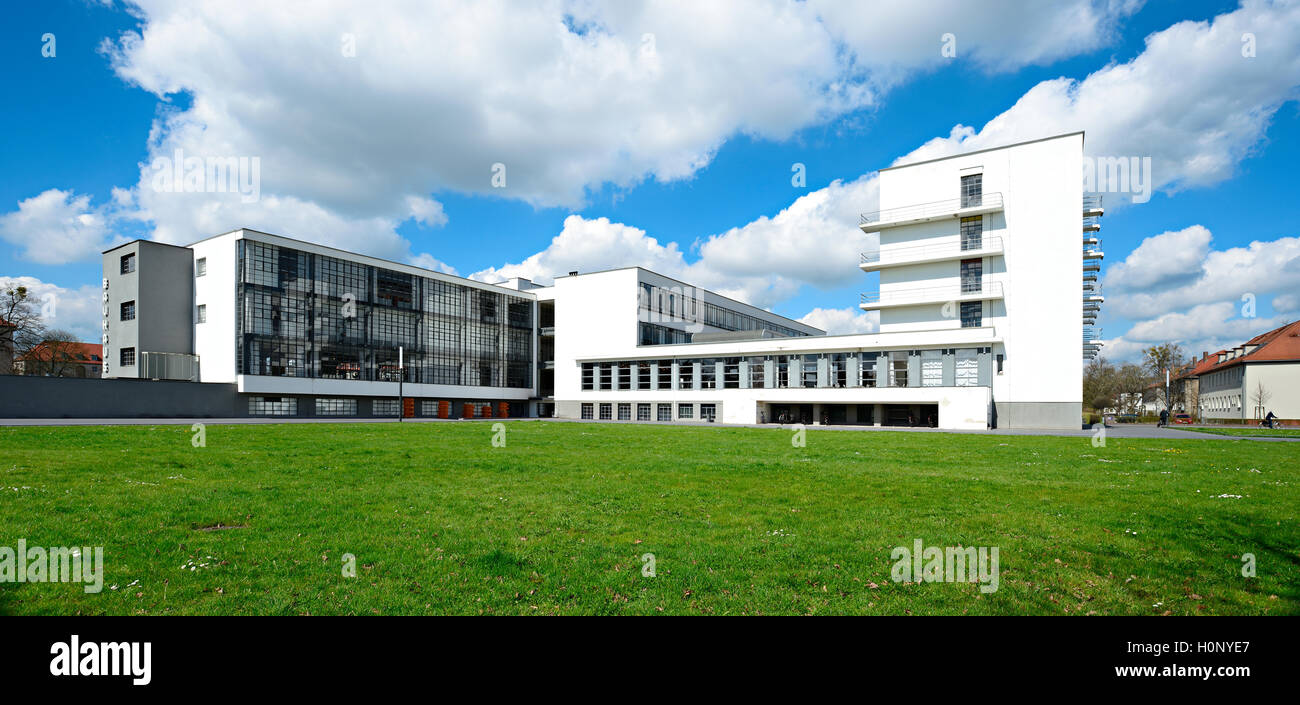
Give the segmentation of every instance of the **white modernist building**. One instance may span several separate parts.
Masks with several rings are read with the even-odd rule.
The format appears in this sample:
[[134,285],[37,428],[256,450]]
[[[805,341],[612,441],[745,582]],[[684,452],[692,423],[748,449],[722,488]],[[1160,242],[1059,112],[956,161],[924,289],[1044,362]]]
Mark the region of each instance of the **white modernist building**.
[[881,170],[879,210],[861,217],[866,247],[858,266],[880,282],[878,290],[862,295],[861,309],[880,312],[876,333],[832,336],[810,326],[638,267],[557,276],[549,287],[520,278],[492,285],[252,230],[239,230],[180,247],[137,240],[104,253],[105,376],[188,379],[236,385],[252,415],[552,416],[590,420],[906,425],[962,429],[1009,427],[1077,428],[1081,419],[1080,334],[1086,358],[1097,350],[1084,326],[1097,315],[1098,206],[1082,194],[1082,132]]

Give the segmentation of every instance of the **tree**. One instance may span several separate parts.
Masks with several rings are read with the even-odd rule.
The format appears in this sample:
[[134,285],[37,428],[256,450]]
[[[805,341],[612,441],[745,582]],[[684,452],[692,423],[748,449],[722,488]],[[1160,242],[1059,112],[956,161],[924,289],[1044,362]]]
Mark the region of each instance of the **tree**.
[[1251,401],[1255,409],[1255,418],[1263,418],[1267,413],[1267,404],[1273,394],[1265,388],[1262,382],[1258,382],[1256,388],[1251,393]]
[[[1172,411],[1175,403],[1183,403],[1184,390],[1182,381],[1173,379],[1178,370],[1186,364],[1185,356],[1179,344],[1170,342],[1145,348],[1143,352],[1143,367],[1151,379],[1158,383],[1154,393],[1154,400],[1166,410]],[[1166,374],[1170,375],[1168,389],[1165,384]]]
[[81,345],[74,335],[66,331],[56,329],[47,332],[43,341],[29,350],[22,361],[24,374],[57,377],[76,377],[83,363],[74,356]]
[[0,291],[0,318],[13,325],[12,340],[14,360],[19,358],[41,342],[45,336],[45,328],[37,301],[26,286],[16,286],[6,283]]
[[1117,369],[1103,357],[1099,356],[1090,361],[1084,372],[1083,385],[1083,398],[1094,411],[1101,412],[1116,405],[1118,395],[1117,382]]
[[1136,414],[1140,412],[1144,392],[1151,381],[1142,366],[1131,363],[1126,363],[1116,371],[1116,384],[1118,405],[1123,413]]

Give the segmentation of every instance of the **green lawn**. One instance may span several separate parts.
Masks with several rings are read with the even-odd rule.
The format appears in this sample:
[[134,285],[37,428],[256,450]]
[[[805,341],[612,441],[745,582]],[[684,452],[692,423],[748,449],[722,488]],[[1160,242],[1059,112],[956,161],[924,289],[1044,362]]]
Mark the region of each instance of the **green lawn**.
[[[208,426],[205,447],[192,447],[190,429],[182,426],[0,428],[0,545],[105,546],[106,578],[102,594],[85,594],[78,585],[0,583],[0,614],[330,614],[334,613],[685,614],[1297,614],[1300,602],[1300,444],[1230,440],[1115,440],[1100,449],[1084,438],[809,430],[806,448],[792,447],[789,430],[521,421],[507,423],[506,447],[493,447],[489,422]],[[974,583],[893,583],[891,549],[920,539],[928,546],[988,546],[1000,549],[1000,590],[983,595]],[[1255,554],[1257,578],[1241,577],[1243,553]],[[344,553],[357,556],[357,578],[341,575]],[[656,577],[643,577],[641,556],[655,554]]]
[[[1180,427],[1184,430],[1228,436],[1245,437],[1277,437],[1300,438],[1300,429],[1293,428],[1269,429],[1254,427]],[[1170,428],[1179,429],[1178,425]]]

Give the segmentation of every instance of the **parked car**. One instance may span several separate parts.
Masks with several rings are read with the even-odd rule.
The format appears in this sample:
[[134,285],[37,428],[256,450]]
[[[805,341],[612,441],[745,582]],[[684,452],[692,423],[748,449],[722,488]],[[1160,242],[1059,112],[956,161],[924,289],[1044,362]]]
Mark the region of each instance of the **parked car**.
[[1190,415],[1185,413],[1181,413],[1179,414],[1174,414],[1172,422],[1175,424],[1191,425],[1193,421]]

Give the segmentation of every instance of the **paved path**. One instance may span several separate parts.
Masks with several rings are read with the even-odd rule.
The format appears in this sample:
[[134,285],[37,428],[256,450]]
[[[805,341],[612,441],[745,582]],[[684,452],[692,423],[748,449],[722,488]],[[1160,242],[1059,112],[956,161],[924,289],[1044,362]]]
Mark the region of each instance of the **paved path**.
[[[329,418],[257,417],[253,418],[97,418],[75,419],[0,419],[0,427],[48,426],[135,425],[191,425],[197,423],[208,425],[243,424],[328,423],[399,423],[397,418]],[[1149,424],[1120,424],[1106,427],[1108,438],[1138,438],[1172,440],[1202,439],[1207,440],[1253,440],[1270,442],[1300,442],[1300,438],[1229,436],[1197,432],[1192,428],[1159,428]],[[1016,429],[950,430],[927,428],[832,425],[828,426],[812,425],[809,429],[844,431],[976,434],[988,435],[1090,437],[1096,432],[1091,429]],[[620,423],[636,425],[711,426],[727,428],[789,429],[789,425],[767,424],[710,424],[706,422],[600,421],[565,419],[505,419],[509,421],[531,421],[555,423]],[[449,419],[416,418],[405,419],[404,423],[471,423],[497,422],[503,419]]]

